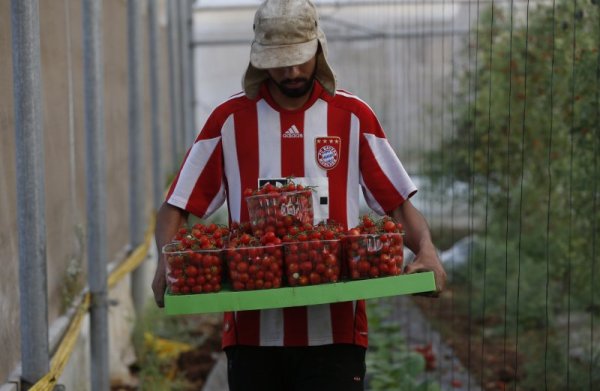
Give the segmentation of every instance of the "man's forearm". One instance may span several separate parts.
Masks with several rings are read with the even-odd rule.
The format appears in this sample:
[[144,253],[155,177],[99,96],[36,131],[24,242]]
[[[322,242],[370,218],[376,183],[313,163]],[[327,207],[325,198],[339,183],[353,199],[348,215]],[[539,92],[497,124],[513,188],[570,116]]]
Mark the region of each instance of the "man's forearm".
[[433,271],[436,283],[436,295],[444,289],[446,281],[446,273],[440,261],[435,247],[432,240],[429,228],[425,219],[421,213],[408,201],[407,201],[391,213],[392,217],[397,221],[403,224],[405,231],[405,242],[408,248],[412,250],[416,256],[413,262],[405,267],[405,273],[413,273],[423,271]]
[[157,220],[155,232],[155,239],[158,252],[158,261],[152,285],[156,303],[160,307],[164,307],[164,302],[163,298],[166,287],[166,275],[165,277],[166,267],[164,257],[162,253],[163,246],[171,241],[177,231],[187,220],[188,213],[165,202],[161,207],[157,215]]
[[392,211],[391,216],[395,221],[402,223],[405,233],[404,241],[407,247],[416,254],[420,251],[423,246],[433,246],[431,235],[427,222],[421,213],[407,200],[403,205]]
[[158,211],[156,228],[155,233],[155,239],[159,256],[162,252],[162,247],[170,242],[182,225],[187,222],[187,218],[188,216],[186,212],[165,202]]

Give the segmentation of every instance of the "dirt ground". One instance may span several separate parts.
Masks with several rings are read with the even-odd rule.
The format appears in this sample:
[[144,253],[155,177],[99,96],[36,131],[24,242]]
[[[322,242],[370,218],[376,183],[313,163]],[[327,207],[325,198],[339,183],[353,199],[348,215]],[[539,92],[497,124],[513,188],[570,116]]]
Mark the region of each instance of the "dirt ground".
[[186,379],[190,382],[190,390],[201,390],[204,385],[209,374],[216,362],[216,357],[215,353],[220,351],[220,333],[217,332],[204,344],[195,348],[191,351],[181,354],[177,361],[177,368],[184,374]]
[[[452,290],[448,289],[441,297],[434,299],[414,296],[408,299],[419,308],[429,325],[419,327],[430,327],[439,333],[444,343],[448,345],[470,375],[470,380],[461,379],[452,389],[479,388],[489,391],[504,390],[515,381],[514,374],[515,353],[510,343],[505,344],[502,339],[486,337],[483,350],[481,337],[482,321],[477,322],[457,310]],[[176,363],[177,372],[185,377],[189,385],[185,390],[201,390],[205,385],[207,378],[217,361],[221,348],[221,324],[220,317],[197,317],[187,317],[186,321],[197,331],[191,335],[195,340],[202,341],[191,350],[180,354]],[[486,320],[486,329],[500,320],[490,318]],[[137,389],[119,387],[112,390],[128,391]],[[467,339],[470,334],[471,340]]]
[[[418,297],[412,299],[421,310],[430,323],[441,335],[445,343],[451,347],[454,353],[472,376],[471,381],[485,390],[493,391],[506,389],[508,385],[515,381],[515,352],[510,343],[505,343],[503,339],[486,337],[482,347],[482,339],[481,334],[482,322],[469,319],[468,314],[460,313],[455,307],[455,303],[453,299],[453,291],[449,289],[437,299]],[[501,320],[489,318],[485,322],[486,329]]]
[[[179,344],[184,340],[197,342],[186,342],[192,345],[192,350],[183,351],[172,361],[168,360],[168,364],[161,364],[160,368],[155,369],[161,372],[152,374],[161,380],[156,382],[151,378],[145,379],[146,385],[141,385],[140,373],[142,369],[139,362],[134,363],[129,369],[134,378],[139,380],[137,385],[112,384],[111,391],[140,391],[148,389],[154,391],[170,390],[175,389],[179,391],[198,391],[202,390],[221,352],[221,317],[194,316],[178,317],[182,332],[187,335],[179,341],[174,335],[170,339]],[[173,383],[166,379],[177,380]]]

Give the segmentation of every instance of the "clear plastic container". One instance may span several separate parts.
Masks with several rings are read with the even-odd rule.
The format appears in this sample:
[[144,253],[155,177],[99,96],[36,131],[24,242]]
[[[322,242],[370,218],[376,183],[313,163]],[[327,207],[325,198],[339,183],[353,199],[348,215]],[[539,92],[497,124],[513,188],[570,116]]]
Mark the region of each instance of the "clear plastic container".
[[263,246],[241,247],[229,247],[223,250],[224,257],[227,266],[232,289],[236,291],[267,289],[281,287],[282,283],[283,257],[283,250],[282,245],[267,245]]
[[403,261],[403,236],[399,233],[382,233],[380,234],[367,234],[352,236],[348,235],[344,237],[344,251],[346,256],[347,270],[348,278],[353,280],[401,275],[402,271]]
[[301,286],[335,282],[339,281],[340,277],[342,246],[341,240],[335,239],[333,240],[316,240],[284,243],[285,255],[285,269],[287,282],[289,286]]
[[221,249],[198,250],[185,249],[183,245],[179,242],[174,242],[164,246],[162,250],[165,257],[166,265],[166,277],[168,292],[173,295],[206,293],[219,292],[221,288],[223,270]]
[[263,233],[271,230],[281,235],[289,226],[301,226],[307,223],[312,224],[314,215],[312,201],[312,190],[306,189],[297,191],[258,195],[246,197],[251,227],[255,235],[259,236]]

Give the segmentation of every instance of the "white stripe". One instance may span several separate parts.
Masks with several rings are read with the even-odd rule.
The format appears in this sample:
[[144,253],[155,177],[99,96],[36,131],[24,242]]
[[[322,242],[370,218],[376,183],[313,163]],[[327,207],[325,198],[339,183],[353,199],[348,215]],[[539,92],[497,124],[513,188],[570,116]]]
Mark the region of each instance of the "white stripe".
[[354,99],[362,103],[371,110],[371,112],[375,113],[373,109],[371,108],[367,102],[361,99],[357,96],[347,92],[342,91],[338,91],[335,93],[348,98]]
[[315,140],[318,137],[323,137],[327,136],[327,113],[328,103],[322,100],[318,100],[305,112],[304,123],[304,170],[305,184],[317,186],[313,194],[314,224],[329,218],[329,205],[320,205],[319,200],[322,196],[329,197],[329,183],[327,175],[327,171],[318,166],[316,159]]
[[171,196],[168,201],[168,203],[181,208],[185,208],[192,193],[195,185],[215,149],[222,137],[217,137],[212,139],[198,141],[193,145],[181,170],[179,176],[176,186]]
[[267,104],[265,100],[260,100],[257,104],[258,127],[259,161],[259,178],[277,178],[281,177],[281,125],[279,113]]
[[218,192],[213,199],[207,208],[207,209],[203,217],[205,218],[213,214],[224,202],[226,198],[226,194],[224,182],[222,180],[221,182],[221,186]]
[[375,198],[371,192],[364,183],[364,181],[362,175],[360,177],[360,182],[362,187],[363,193],[365,200],[371,209],[373,210],[380,215],[384,215],[385,213],[382,206],[377,202]]
[[232,115],[224,122],[222,129],[223,148],[225,172],[228,184],[228,203],[232,221],[240,221],[241,211],[240,212],[241,200],[241,182],[239,164],[237,153],[237,148],[233,115]]
[[318,137],[323,137],[327,136],[327,103],[324,101],[319,99],[305,112],[304,125],[304,176],[308,178],[327,177],[327,171],[320,168],[317,164],[315,154],[315,139]]
[[284,331],[283,310],[279,309],[260,310],[260,346],[282,346],[284,341],[283,335]]
[[386,138],[381,138],[369,133],[364,133],[365,136],[371,150],[383,172],[393,185],[396,190],[401,194],[404,199],[408,199],[409,195],[415,191],[416,191],[416,187],[406,172],[400,161]]
[[333,343],[331,319],[330,304],[325,304],[321,305],[307,306],[308,339],[308,343],[310,346],[317,345],[329,344]]
[[349,144],[348,148],[349,154],[348,159],[347,188],[346,195],[347,193],[347,223],[349,229],[357,226],[359,222],[359,160],[359,143],[360,125],[358,117],[352,113],[350,123]]

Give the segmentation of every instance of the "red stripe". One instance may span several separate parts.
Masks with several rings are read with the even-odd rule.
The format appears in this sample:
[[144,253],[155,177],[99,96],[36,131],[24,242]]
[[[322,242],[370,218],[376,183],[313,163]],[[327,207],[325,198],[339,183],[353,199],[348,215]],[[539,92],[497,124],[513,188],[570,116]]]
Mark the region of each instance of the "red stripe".
[[284,308],[283,312],[284,320],[284,346],[304,346],[308,345],[308,328],[307,311],[306,307],[292,307],[288,308]]
[[348,343],[353,341],[354,333],[353,327],[354,322],[353,309],[353,302],[342,302],[340,303],[334,303],[330,305],[330,311],[333,339],[333,343]]
[[199,217],[203,217],[210,204],[218,193],[221,186],[223,177],[222,154],[222,145],[220,140],[215,147],[213,152],[209,158],[190,195],[185,209]]
[[360,300],[356,302],[355,323],[355,343],[362,346],[367,347],[368,345],[368,325],[365,304],[365,300]]
[[235,320],[233,312],[224,312],[223,323],[222,344],[222,348],[233,345],[237,344],[237,338],[235,326]]
[[[256,189],[258,185],[259,165],[258,126],[258,120],[256,106],[255,104],[251,109],[237,112],[234,115],[234,123],[236,143],[237,155],[240,175],[241,189],[242,194],[246,188]],[[246,202],[242,195],[241,199],[240,218],[241,222],[247,221],[249,217]]]
[[297,137],[284,137],[286,132],[294,126],[300,133],[302,136],[304,129],[304,112],[296,112],[294,113],[284,113],[280,114],[281,128],[281,172],[283,177],[304,177],[304,139]]
[[238,344],[243,345],[257,346],[261,343],[259,338],[260,330],[260,310],[253,310],[251,311],[238,311],[237,314],[235,327],[236,329],[238,340]]
[[340,157],[337,166],[327,172],[329,184],[329,218],[347,227],[347,184],[349,159],[349,146],[351,117],[349,112],[332,107],[332,105],[328,105],[328,118],[327,131],[328,136],[336,136],[341,138]]
[[360,155],[361,171],[365,184],[384,211],[389,211],[398,205],[398,200],[405,200],[397,190],[381,168],[366,139],[363,133],[360,137]]

